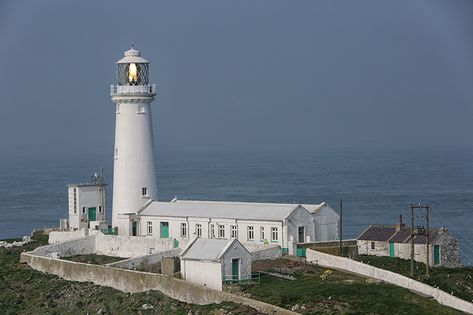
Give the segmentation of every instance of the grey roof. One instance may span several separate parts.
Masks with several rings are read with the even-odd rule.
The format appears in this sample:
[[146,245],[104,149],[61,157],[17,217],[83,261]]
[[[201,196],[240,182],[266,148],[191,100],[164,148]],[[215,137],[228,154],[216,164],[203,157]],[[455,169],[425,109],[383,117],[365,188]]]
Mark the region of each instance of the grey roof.
[[380,226],[376,226],[370,225],[367,229],[363,231],[359,237],[357,238],[358,240],[377,241],[386,241],[392,237],[396,232],[396,228],[394,227]]
[[[411,233],[410,228],[404,228],[398,229],[394,226],[383,226],[371,225],[363,231],[357,239],[359,240],[374,241],[391,241],[395,243],[410,243],[411,239],[410,235]],[[430,236],[429,237],[430,242],[432,242],[439,236],[442,231],[446,233],[448,231],[444,228],[431,228],[429,232]],[[414,244],[426,244],[426,235],[414,235]]]
[[294,204],[257,203],[239,202],[206,201],[177,200],[172,202],[162,202],[154,201],[138,213],[143,216],[189,217],[214,218],[246,219],[247,220],[258,220],[281,221],[300,205]]
[[222,239],[217,239],[197,238],[191,243],[181,256],[181,258],[187,259],[210,260],[214,261],[218,261],[225,251],[235,239],[228,240]]

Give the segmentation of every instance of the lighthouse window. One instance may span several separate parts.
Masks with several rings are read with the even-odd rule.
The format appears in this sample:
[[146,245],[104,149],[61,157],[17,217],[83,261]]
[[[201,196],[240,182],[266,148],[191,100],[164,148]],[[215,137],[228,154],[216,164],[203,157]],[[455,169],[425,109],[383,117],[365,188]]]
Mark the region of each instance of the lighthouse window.
[[146,113],[145,110],[145,106],[143,105],[139,105],[138,108],[138,113]]
[[86,207],[82,207],[82,214],[85,214],[86,212]]
[[77,212],[77,193],[76,188],[73,188],[73,206],[74,214],[78,213]]
[[120,112],[120,104],[116,104],[116,114],[119,114]]
[[118,158],[118,148],[115,148],[115,158]]
[[98,208],[98,212],[101,213],[102,213],[102,206],[99,206]]
[[148,191],[147,187],[143,187],[142,190],[142,196],[148,196]]

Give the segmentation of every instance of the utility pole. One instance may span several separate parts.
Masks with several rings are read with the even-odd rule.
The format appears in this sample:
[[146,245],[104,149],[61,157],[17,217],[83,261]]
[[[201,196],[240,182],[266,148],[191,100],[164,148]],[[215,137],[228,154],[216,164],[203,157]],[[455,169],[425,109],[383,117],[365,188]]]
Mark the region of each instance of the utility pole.
[[410,207],[411,211],[411,277],[414,277],[414,205],[411,203]]
[[340,199],[340,205],[339,203],[340,211],[339,228],[339,242],[340,252],[340,256],[343,256],[343,248],[342,239],[343,241],[342,234],[342,217],[343,212],[342,207],[342,199]]
[[415,205],[411,203],[410,207],[411,211],[411,277],[415,276],[414,275],[414,256],[415,258],[414,249],[414,238],[415,234],[414,227],[414,218],[416,217],[414,214],[414,209],[425,209],[425,215],[419,215],[418,217],[425,219],[426,224],[425,228],[419,229],[419,230],[424,232],[418,232],[426,236],[426,276],[429,277],[430,252],[430,242],[429,219],[429,212],[430,206],[426,205],[419,204]]

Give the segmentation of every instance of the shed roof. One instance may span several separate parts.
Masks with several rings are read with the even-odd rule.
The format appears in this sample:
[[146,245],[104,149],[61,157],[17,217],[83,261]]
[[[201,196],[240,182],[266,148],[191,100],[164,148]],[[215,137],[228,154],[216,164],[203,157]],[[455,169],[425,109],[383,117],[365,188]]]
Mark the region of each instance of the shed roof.
[[187,259],[208,260],[214,261],[218,261],[235,240],[235,239],[226,240],[224,239],[213,239],[201,238],[197,238],[192,242],[190,243],[181,256],[181,258]]
[[259,220],[280,221],[290,215],[290,213],[301,205],[295,204],[257,203],[241,202],[207,201],[182,200],[177,200],[170,202],[165,202],[153,201],[139,213],[144,216],[190,217],[217,218],[245,219],[248,220]]

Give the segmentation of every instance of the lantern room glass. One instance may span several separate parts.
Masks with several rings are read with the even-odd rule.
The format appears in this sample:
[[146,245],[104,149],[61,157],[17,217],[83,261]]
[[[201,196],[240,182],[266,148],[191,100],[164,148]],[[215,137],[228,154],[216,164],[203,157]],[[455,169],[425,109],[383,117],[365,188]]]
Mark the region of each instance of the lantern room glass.
[[118,63],[117,66],[116,79],[118,85],[132,86],[141,85],[145,85],[149,84],[149,63]]

